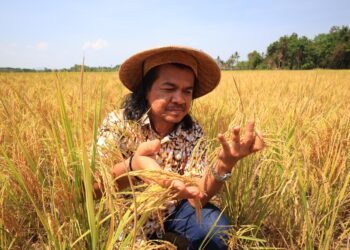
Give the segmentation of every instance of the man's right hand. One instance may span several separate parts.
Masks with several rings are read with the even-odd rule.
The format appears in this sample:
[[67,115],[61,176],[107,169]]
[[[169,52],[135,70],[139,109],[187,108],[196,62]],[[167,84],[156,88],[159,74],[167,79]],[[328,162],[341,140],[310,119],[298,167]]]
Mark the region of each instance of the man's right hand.
[[154,139],[156,140],[148,141],[144,142],[140,144],[139,145],[134,155],[137,156],[137,155],[142,156],[148,156],[154,159],[155,159],[156,154],[160,151],[161,143],[159,139]]
[[[134,156],[132,160],[132,170],[144,170],[148,169],[155,170],[163,170],[156,161],[156,155],[159,151],[161,146],[160,140],[156,139],[151,141],[144,142],[140,144],[135,152]],[[177,194],[177,199],[185,199],[202,198],[203,194],[198,187],[194,186],[189,186],[185,185],[185,183],[180,180],[160,180],[156,181],[159,185],[165,188],[172,188]]]

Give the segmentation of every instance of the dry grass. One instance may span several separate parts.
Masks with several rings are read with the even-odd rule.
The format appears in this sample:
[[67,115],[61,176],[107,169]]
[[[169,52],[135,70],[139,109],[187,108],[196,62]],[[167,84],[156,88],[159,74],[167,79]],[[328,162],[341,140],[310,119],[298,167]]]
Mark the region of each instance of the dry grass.
[[[223,72],[221,84],[214,92],[196,101],[192,108],[192,113],[201,123],[209,138],[208,158],[213,162],[219,146],[215,139],[218,132],[230,131],[231,127],[238,124],[243,126],[249,118],[255,117],[258,129],[264,133],[268,146],[263,152],[243,160],[236,166],[232,180],[224,187],[221,197],[221,203],[234,226],[230,234],[230,246],[240,249],[265,248],[302,249],[350,249],[350,128],[350,71],[316,71],[253,71]],[[99,203],[93,201],[89,191],[93,169],[107,169],[105,163],[99,162],[90,145],[94,145],[97,127],[106,113],[117,107],[126,91],[118,82],[116,73],[85,73],[83,90],[80,85],[80,74],[70,73],[51,74],[41,73],[1,73],[0,79],[0,249],[42,249],[46,248],[63,249],[111,249],[120,237],[122,246],[132,247],[143,221],[173,195],[171,191],[152,184],[145,193],[137,186],[133,191],[139,194],[137,199],[126,199],[114,188],[106,188],[107,194]],[[154,242],[143,241],[144,249],[155,248]],[[107,183],[113,182],[106,171],[103,179]],[[158,199],[149,199],[156,191]],[[143,173],[151,177],[159,173]]]

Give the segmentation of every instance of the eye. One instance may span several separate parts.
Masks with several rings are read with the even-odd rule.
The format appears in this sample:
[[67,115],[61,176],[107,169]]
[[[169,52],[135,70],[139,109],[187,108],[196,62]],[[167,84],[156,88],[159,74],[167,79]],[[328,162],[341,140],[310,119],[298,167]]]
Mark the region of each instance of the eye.
[[185,94],[192,95],[193,91],[193,89],[187,89],[186,91],[185,89]]
[[162,90],[166,92],[172,92],[175,90],[172,88],[163,88]]

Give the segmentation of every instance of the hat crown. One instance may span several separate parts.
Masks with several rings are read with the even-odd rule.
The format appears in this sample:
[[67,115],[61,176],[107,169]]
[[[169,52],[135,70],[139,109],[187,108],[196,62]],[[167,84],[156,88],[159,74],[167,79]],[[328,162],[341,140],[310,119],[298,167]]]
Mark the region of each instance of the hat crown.
[[212,57],[202,51],[193,48],[180,46],[166,46],[151,49],[140,52],[127,59],[121,66],[119,70],[119,77],[124,86],[128,88],[129,90],[134,91],[142,84],[143,77],[150,69],[162,64],[171,63],[178,63],[186,65],[191,68],[192,68],[197,78],[197,83],[194,98],[197,98],[211,92],[219,83],[221,75],[220,68]]
[[166,51],[159,53],[154,54],[145,59],[143,66],[143,76],[144,76],[153,68],[160,65],[173,63],[177,63],[185,65],[191,68],[193,71],[196,77],[197,77],[197,62],[195,58],[191,55],[185,52],[181,51],[175,51],[177,50],[173,51]]

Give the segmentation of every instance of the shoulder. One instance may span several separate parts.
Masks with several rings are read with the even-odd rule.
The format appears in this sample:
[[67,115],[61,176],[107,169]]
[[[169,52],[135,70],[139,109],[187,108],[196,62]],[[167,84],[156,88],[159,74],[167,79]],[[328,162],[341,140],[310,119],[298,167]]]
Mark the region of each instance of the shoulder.
[[128,127],[129,127],[127,122],[124,118],[124,114],[123,110],[114,110],[106,115],[98,131],[97,144],[100,155],[104,156],[106,158],[114,154],[116,150],[120,150],[122,145],[125,144],[125,137],[128,133]]
[[98,135],[98,144],[104,144],[107,139],[109,139],[118,138],[120,133],[118,132],[125,127],[123,115],[123,110],[116,110],[107,114],[99,128]]
[[107,114],[103,122],[117,123],[124,120],[124,110],[122,109],[118,109],[120,110],[115,110]]
[[117,127],[123,126],[126,120],[124,118],[124,110],[122,109],[118,110],[115,110],[107,114],[102,123],[102,128],[105,127],[110,127],[119,126]]

